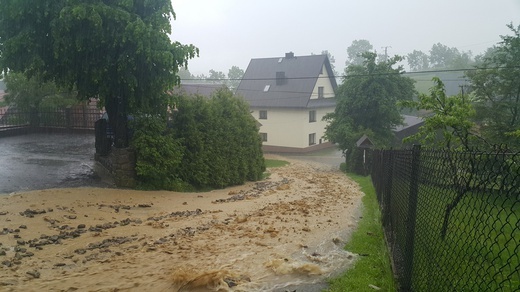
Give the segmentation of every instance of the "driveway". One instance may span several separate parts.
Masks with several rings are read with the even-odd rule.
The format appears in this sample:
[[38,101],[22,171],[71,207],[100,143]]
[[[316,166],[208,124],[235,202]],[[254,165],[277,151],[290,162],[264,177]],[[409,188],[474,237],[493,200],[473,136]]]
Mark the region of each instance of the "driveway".
[[345,161],[342,151],[335,147],[321,150],[309,153],[301,154],[286,154],[288,153],[277,154],[281,156],[304,161],[315,162],[330,166],[335,169],[339,169],[341,163]]
[[104,182],[94,174],[93,167],[94,167],[95,139],[94,135],[80,134],[31,134],[19,136],[0,138],[0,194],[31,190],[64,187],[80,187],[84,186],[103,187],[110,187],[110,183]]

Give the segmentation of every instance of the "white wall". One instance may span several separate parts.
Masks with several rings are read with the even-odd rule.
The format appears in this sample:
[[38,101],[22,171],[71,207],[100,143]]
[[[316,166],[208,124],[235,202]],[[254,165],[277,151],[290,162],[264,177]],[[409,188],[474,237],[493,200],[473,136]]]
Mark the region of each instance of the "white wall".
[[[322,121],[323,116],[327,113],[334,111],[334,106],[330,108],[306,109],[284,109],[262,108],[253,108],[252,116],[262,124],[259,133],[267,133],[268,138],[267,142],[263,142],[263,145],[272,146],[303,148],[309,147],[309,134],[316,133],[315,143],[319,144],[321,138],[323,143],[328,142],[322,138],[325,132],[326,122]],[[312,94],[311,99],[318,99],[318,87],[324,87],[324,98],[334,98],[334,91],[325,67],[323,65],[322,72],[317,80]],[[309,110],[316,110],[316,122],[309,123]],[[259,110],[267,110],[267,119],[259,119]]]
[[[267,133],[268,138],[267,142],[263,142],[263,145],[274,146],[302,148],[309,147],[309,134],[316,133],[316,144],[319,144],[319,140],[322,139],[322,143],[327,142],[322,137],[325,131],[326,122],[321,121],[323,117],[326,113],[334,111],[334,108],[328,108],[326,109],[316,109],[316,122],[309,123],[309,109],[254,109],[252,114],[262,125],[259,131],[261,133]],[[267,119],[258,119],[260,110],[267,110]]]
[[330,98],[334,97],[334,90],[330,81],[329,76],[326,69],[324,65],[323,64],[322,71],[323,73],[318,76],[321,78],[318,78],[316,83],[312,94],[311,99],[318,99],[318,87],[324,87],[324,98]]

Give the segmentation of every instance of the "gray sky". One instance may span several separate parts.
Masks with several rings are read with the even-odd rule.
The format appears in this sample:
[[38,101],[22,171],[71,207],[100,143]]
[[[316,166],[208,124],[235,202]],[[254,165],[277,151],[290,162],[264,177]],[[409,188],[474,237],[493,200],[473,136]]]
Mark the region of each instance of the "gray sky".
[[471,50],[475,56],[500,41],[499,35],[511,34],[506,25],[511,22],[516,26],[520,25],[520,0],[380,0],[314,0],[171,0],[177,17],[172,23],[172,39],[185,44],[193,44],[200,49],[200,57],[189,61],[189,69],[192,74],[206,74],[211,69],[228,73],[228,69],[235,65],[245,70],[251,58],[280,57],[290,50],[297,55],[307,55],[327,50],[336,58],[336,70],[342,73],[346,57],[346,49],[355,39],[368,39],[378,52],[383,52],[382,47],[389,46],[388,55],[405,55],[416,49],[427,53],[436,42],[465,51]]

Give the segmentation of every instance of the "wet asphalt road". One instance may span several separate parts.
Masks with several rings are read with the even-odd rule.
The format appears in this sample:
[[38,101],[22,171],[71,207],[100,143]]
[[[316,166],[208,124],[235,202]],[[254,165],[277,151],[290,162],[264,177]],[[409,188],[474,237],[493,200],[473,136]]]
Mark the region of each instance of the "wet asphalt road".
[[93,169],[94,165],[95,141],[94,135],[82,134],[31,134],[18,136],[0,138],[0,194],[40,189],[89,186],[98,187],[109,187],[110,185],[95,175]]

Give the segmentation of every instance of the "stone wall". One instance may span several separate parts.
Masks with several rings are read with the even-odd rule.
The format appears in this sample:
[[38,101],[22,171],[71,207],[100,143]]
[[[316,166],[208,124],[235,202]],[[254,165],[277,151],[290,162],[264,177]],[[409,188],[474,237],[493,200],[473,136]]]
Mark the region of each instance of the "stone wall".
[[113,176],[113,180],[117,187],[128,188],[135,188],[136,184],[136,173],[135,168],[136,162],[135,151],[131,148],[116,148],[112,147],[111,151],[107,156],[103,156],[97,153],[95,155],[95,160]]

